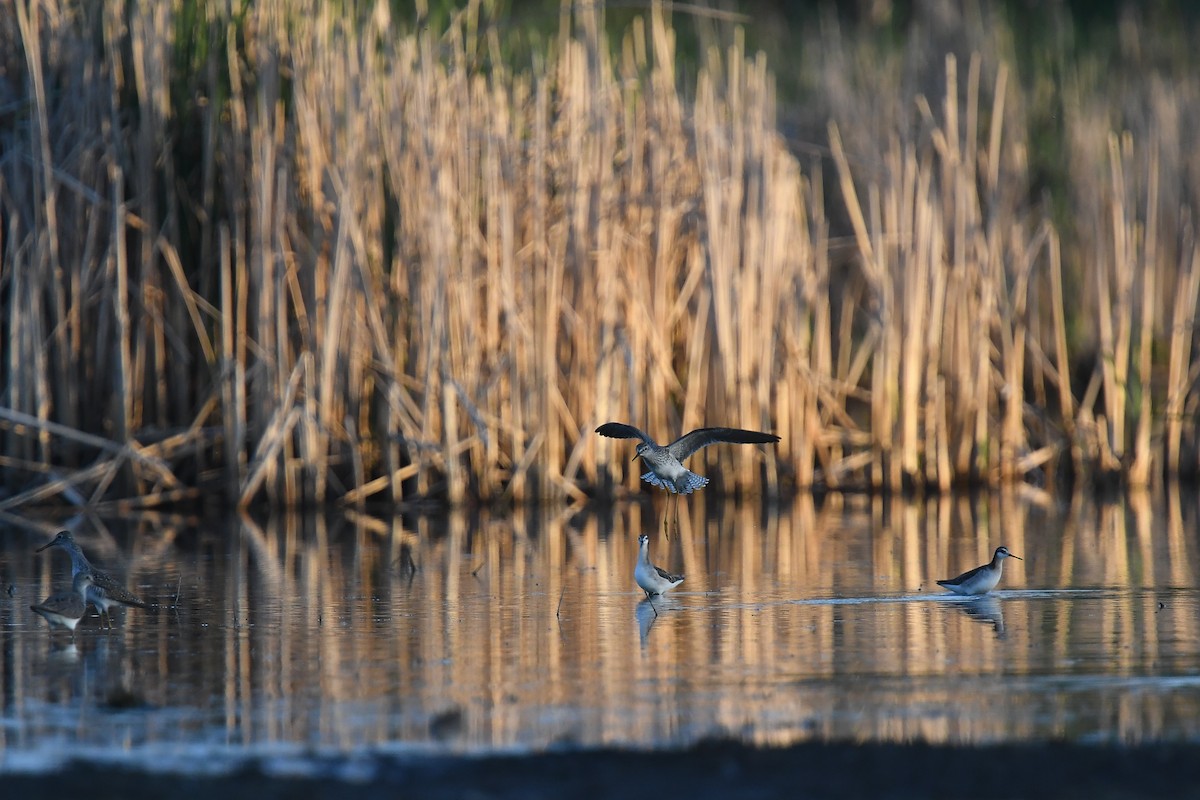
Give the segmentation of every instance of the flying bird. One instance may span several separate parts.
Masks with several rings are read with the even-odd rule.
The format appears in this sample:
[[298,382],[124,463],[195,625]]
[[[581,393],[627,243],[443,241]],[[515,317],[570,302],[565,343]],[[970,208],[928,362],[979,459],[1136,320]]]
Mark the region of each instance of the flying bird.
[[733,428],[716,427],[696,429],[682,436],[668,445],[660,446],[645,433],[634,426],[616,422],[609,422],[599,426],[595,432],[606,437],[624,439],[639,439],[633,460],[641,458],[649,470],[641,476],[642,480],[665,489],[671,493],[688,494],[707,485],[710,480],[687,469],[681,462],[698,450],[713,444],[768,444],[778,442],[780,438],[773,434]]

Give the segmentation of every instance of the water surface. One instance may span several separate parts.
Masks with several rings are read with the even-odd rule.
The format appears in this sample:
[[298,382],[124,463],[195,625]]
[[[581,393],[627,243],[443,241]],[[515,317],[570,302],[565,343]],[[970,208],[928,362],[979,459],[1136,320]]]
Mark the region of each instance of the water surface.
[[[3,769],[45,769],[70,756],[141,763],[156,769],[219,770],[252,755],[302,760],[312,753],[503,752],[613,744],[660,749],[718,736],[765,744],[826,740],[979,743],[1030,741],[1195,741],[1200,733],[1200,604],[1194,498],[1145,499],[1124,505],[1058,504],[1045,497],[994,496],[916,504],[836,498],[818,506],[805,497],[784,508],[687,502],[667,536],[657,506],[475,518],[292,517],[194,522],[151,518],[115,521],[68,520],[88,555],[158,607],[121,613],[111,633],[89,616],[74,636],[50,630],[27,606],[69,585],[69,560],[60,552],[33,553],[57,529],[57,520],[38,532],[9,529],[2,536],[0,760]],[[1000,589],[979,600],[944,594],[934,582],[986,561],[999,543],[1026,559],[1007,561]],[[638,535],[650,531],[652,560],[688,578],[668,597],[649,602],[632,581]]]

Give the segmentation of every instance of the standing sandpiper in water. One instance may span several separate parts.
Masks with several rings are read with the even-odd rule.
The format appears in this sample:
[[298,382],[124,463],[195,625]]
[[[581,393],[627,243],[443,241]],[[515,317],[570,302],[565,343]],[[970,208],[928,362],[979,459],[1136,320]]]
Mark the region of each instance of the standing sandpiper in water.
[[995,588],[1001,577],[1003,560],[1010,557],[1022,560],[1019,556],[1014,555],[1004,546],[1000,546],[995,550],[992,560],[988,563],[970,570],[952,579],[936,581],[938,584],[959,595],[983,595]]
[[[75,541],[69,531],[64,530],[59,532],[53,540],[36,551],[41,552],[52,547],[57,547],[67,552],[72,561],[72,576],[74,581],[83,573],[89,573],[88,584],[92,587],[84,600],[94,604],[103,617],[107,618],[111,628],[111,619],[108,615],[108,608],[114,605],[122,605],[146,608],[147,604],[128,591],[120,582],[107,573],[92,566],[80,547]],[[79,592],[77,582],[74,589]]]
[[649,535],[643,534],[639,538],[639,555],[634,574],[636,583],[645,591],[648,599],[655,595],[662,595],[683,582],[685,576],[672,574],[652,564],[649,559],[648,552]]
[[72,591],[54,594],[44,600],[39,604],[31,605],[30,609],[44,618],[49,624],[51,631],[58,626],[70,630],[73,643],[76,627],[83,617],[86,611],[86,603],[78,588],[80,581],[77,577]]
[[108,612],[109,607],[120,605],[145,608],[149,606],[122,587],[116,592],[98,585],[95,581],[95,575],[89,571],[85,571],[78,574],[75,579],[74,586],[79,596],[86,602],[92,603],[106,620],[111,630],[112,626],[111,617]]

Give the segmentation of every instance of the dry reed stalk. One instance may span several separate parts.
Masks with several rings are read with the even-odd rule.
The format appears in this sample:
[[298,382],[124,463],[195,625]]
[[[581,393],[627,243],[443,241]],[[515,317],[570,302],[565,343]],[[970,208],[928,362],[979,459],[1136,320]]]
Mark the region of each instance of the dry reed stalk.
[[1076,434],[1075,407],[1071,388],[1070,365],[1067,340],[1065,302],[1063,286],[1060,238],[1056,231],[1051,228],[1048,232],[1048,268],[1051,292],[1050,301],[1055,361],[1055,379],[1059,405],[1061,423],[1070,449],[1072,461],[1077,470],[1082,470],[1082,454]]
[[937,368],[944,358],[941,330],[947,318],[945,306],[949,279],[948,271],[942,266],[944,259],[944,244],[933,214],[927,214],[929,228],[923,228],[923,237],[928,239],[929,252],[925,257],[929,263],[931,285],[927,317],[922,333],[927,349],[924,372],[922,376],[922,402],[924,413],[923,455],[925,463],[924,480],[927,485],[938,487],[939,491],[947,491],[953,479],[949,471],[948,448],[949,434],[945,402],[945,381]]
[[868,211],[872,240],[878,243],[873,250],[878,260],[874,265],[873,287],[879,307],[880,337],[874,359],[871,386],[873,409],[870,432],[880,456],[879,473],[880,480],[874,485],[888,492],[900,492],[903,487],[902,440],[897,431],[907,407],[900,406],[900,379],[903,339],[898,335],[901,312],[898,308],[897,285],[890,278],[901,273],[893,271],[897,265],[886,243],[880,186],[872,183],[868,192]]
[[[403,350],[388,351],[377,334],[375,348],[384,359],[400,367],[392,376],[386,373],[389,413],[398,413],[396,431],[405,439],[419,444],[435,438],[442,440],[442,458],[428,461],[428,451],[414,449],[409,455],[438,471],[453,470],[466,442],[472,469],[509,457],[504,434],[492,428],[485,437],[454,433],[464,412],[473,427],[500,425],[517,445],[507,476],[519,486],[527,468],[544,462],[546,468],[537,470],[541,483],[534,494],[562,491],[562,473],[579,469],[578,446],[568,456],[562,445],[565,437],[579,439],[581,426],[579,419],[591,415],[557,387],[565,381],[586,387],[589,378],[586,365],[598,358],[589,352],[588,331],[595,330],[587,313],[570,318],[571,309],[578,309],[580,292],[586,290],[579,271],[591,257],[586,241],[601,240],[622,243],[620,248],[605,248],[616,253],[634,254],[605,268],[611,275],[619,270],[641,271],[642,252],[653,252],[660,268],[655,270],[655,291],[640,293],[654,310],[647,317],[656,327],[644,329],[645,339],[654,344],[658,352],[650,393],[640,396],[663,415],[659,422],[682,428],[681,420],[670,413],[671,397],[682,397],[685,408],[681,418],[698,420],[707,404],[720,417],[722,404],[712,406],[705,398],[709,361],[703,357],[707,337],[706,312],[697,315],[692,304],[711,294],[703,280],[704,261],[687,226],[686,183],[698,181],[661,154],[687,147],[680,102],[674,86],[670,33],[660,13],[652,29],[658,61],[651,72],[656,88],[642,116],[630,118],[635,130],[605,129],[608,143],[605,150],[589,151],[593,144],[576,135],[596,129],[592,121],[612,116],[602,103],[578,117],[552,117],[543,89],[534,127],[542,144],[538,159],[519,152],[502,154],[503,162],[524,169],[524,163],[543,175],[537,186],[547,186],[560,157],[554,148],[567,143],[569,160],[576,167],[569,238],[567,228],[552,222],[563,210],[547,201],[543,193],[534,191],[535,213],[519,220],[523,237],[531,230],[541,246],[527,251],[542,261],[531,264],[539,277],[532,296],[511,268],[521,256],[516,256],[517,235],[507,241],[497,262],[508,265],[509,322],[527,321],[531,298],[538,339],[518,338],[508,353],[500,352],[496,363],[509,363],[507,379],[489,396],[490,411],[476,403],[481,383],[476,379],[484,360],[478,358],[479,348],[467,323],[477,316],[474,296],[464,288],[473,284],[471,273],[458,273],[449,266],[422,271],[433,279],[416,281],[420,298],[440,297],[434,304],[418,300],[414,305],[429,308],[433,336],[418,330],[416,347],[404,347],[437,371],[428,371],[435,394],[427,393],[424,411],[409,399],[408,356]],[[330,17],[320,14],[295,42],[258,42],[269,45],[256,50],[252,86],[243,81],[245,63],[233,28],[227,29],[226,68],[230,79],[229,124],[220,155],[242,181],[226,183],[231,210],[227,241],[220,249],[228,264],[219,271],[224,287],[219,291],[228,469],[231,473],[242,463],[248,446],[271,425],[271,409],[277,406],[282,374],[294,364],[299,354],[317,345],[321,382],[306,382],[307,411],[299,430],[307,431],[296,440],[305,463],[313,467],[303,485],[296,485],[287,441],[274,451],[283,458],[277,481],[265,481],[269,495],[288,501],[321,495],[323,477],[335,466],[330,458],[339,441],[345,441],[338,429],[352,423],[369,424],[365,400],[375,383],[360,340],[344,337],[346,327],[328,323],[328,287],[342,292],[347,309],[356,308],[376,328],[374,309],[383,301],[368,288],[352,299],[337,258],[348,258],[345,245],[339,245],[333,260],[317,259],[317,271],[304,275],[289,267],[282,275],[272,253],[283,251],[284,264],[292,259],[287,230],[294,236],[300,230],[291,223],[281,227],[281,210],[289,190],[288,170],[279,168],[282,131],[286,125],[277,97],[277,65],[281,59],[293,59],[297,85],[304,88],[296,94],[299,141],[309,143],[299,151],[305,153],[311,196],[320,204],[328,180],[339,177],[315,142],[344,141],[363,134],[357,109],[333,103],[346,113],[346,127],[327,126],[320,111],[313,113],[306,103],[309,97],[344,97],[357,68],[352,60],[349,69],[330,69],[328,64],[308,70],[304,59],[338,48],[343,42],[328,36]],[[625,135],[630,142],[652,142],[650,131],[673,131],[676,144],[652,148],[653,196],[650,198],[659,213],[655,246],[648,251],[628,248],[624,243],[644,234],[638,228],[611,227],[613,218],[604,209],[622,196],[612,188],[627,180],[637,189],[631,176],[615,176],[610,169],[595,171],[597,164],[615,164],[610,155],[618,136]],[[450,109],[498,120],[497,104],[484,102],[479,81],[464,81],[465,70],[453,68],[440,74],[426,69],[417,78],[425,81],[427,99],[451,97],[443,117],[436,117],[437,102],[417,104],[436,116],[422,119],[417,115],[415,130],[437,129],[425,138],[426,154],[441,158],[441,153],[473,152],[462,136],[443,136],[444,131],[466,132],[476,123],[450,114]],[[596,20],[581,19],[585,47],[564,48],[560,85],[570,87],[571,96],[604,98],[593,89],[607,80]],[[770,384],[770,369],[755,366],[754,361],[770,364],[772,356],[771,336],[745,337],[733,364],[747,363],[732,399],[735,416],[746,416],[745,408],[758,408],[757,417],[770,417],[770,407],[762,400],[763,387]],[[162,15],[148,19],[135,32],[139,91],[151,96],[165,85],[161,63]],[[140,328],[125,311],[115,319],[119,327],[132,327],[127,338],[129,384],[141,370],[162,371],[162,333]],[[362,181],[347,179],[347,193],[337,192],[339,226],[348,226],[355,234],[355,263],[369,260],[379,222],[369,220],[360,240],[357,238],[358,218],[371,216],[345,202],[361,190]],[[439,168],[444,181],[451,174],[458,197],[486,196],[467,159],[448,170]],[[429,230],[471,230],[474,227],[473,202],[454,205],[453,194],[443,194],[449,203],[422,203],[423,208],[450,207],[455,221],[450,226],[433,221]],[[169,242],[161,250],[179,293],[185,297],[182,307],[198,334],[203,330],[196,318],[201,305],[190,300]],[[514,422],[511,410],[532,409],[547,435],[531,437],[520,417]],[[675,376],[675,355],[681,338],[688,338],[686,387]],[[583,358],[562,362],[564,321],[575,327],[570,351]],[[143,115],[141,136],[146,140],[163,115],[162,106]],[[743,310],[756,306],[761,297],[778,289],[768,282],[755,292],[744,292]],[[470,266],[470,261],[448,254],[459,251],[457,240],[441,246],[443,263]],[[343,431],[356,445],[355,458],[371,439],[353,431]],[[322,252],[321,226],[313,238],[299,244],[315,253]],[[256,24],[265,32],[278,22],[266,8]],[[619,338],[607,349],[612,367],[622,362]],[[141,401],[131,397],[133,413],[126,415],[132,427],[143,415]],[[292,322],[305,334],[298,350],[287,332]],[[509,103],[505,85],[489,87],[501,103]],[[514,186],[530,183],[520,172],[504,176]],[[678,265],[687,265],[685,286],[677,292]],[[396,175],[409,157],[402,152],[391,162]],[[758,271],[758,279],[777,280],[780,271]],[[316,73],[333,76],[323,84],[306,83]],[[498,130],[492,141],[505,141],[513,134],[508,129]],[[240,203],[234,191],[247,187],[249,203]],[[410,187],[420,184],[409,180],[401,194],[424,196]],[[314,217],[323,224],[326,238],[333,230],[319,211]],[[135,190],[140,195],[148,185],[143,170]],[[465,482],[450,480],[450,492],[461,493]],[[370,272],[360,273],[363,285],[376,285]],[[684,320],[691,320],[692,332],[679,338]],[[441,429],[442,436],[414,435],[413,425],[430,434]],[[765,73],[760,63],[750,72],[761,82]],[[160,394],[152,402],[159,411],[168,404]],[[548,446],[545,462],[533,459],[539,449]],[[418,45],[427,56],[434,49],[428,40]],[[368,469],[366,458],[359,461],[365,483]],[[491,330],[499,328],[499,315],[492,316]],[[637,225],[636,207],[626,221]],[[326,387],[339,385],[337,400]],[[387,475],[401,475],[401,468],[387,469]],[[333,265],[331,283],[323,265]],[[440,128],[426,123],[446,119]],[[433,341],[443,354],[426,346]],[[394,465],[399,454],[390,446]],[[256,471],[273,471],[259,463]],[[260,365],[246,372],[253,359]],[[609,279],[610,295],[617,284]],[[392,481],[394,494],[402,490]],[[607,205],[595,206],[595,197]],[[609,331],[621,323],[609,322]],[[502,474],[489,468],[484,473]]]
[[[964,81],[953,56],[944,61],[945,96],[936,116],[921,97],[916,135],[898,111],[916,92],[893,93],[859,126],[844,110],[830,115],[829,142],[859,261],[845,270],[831,253],[819,171],[806,178],[777,131],[774,82],[763,57],[747,54],[742,37],[707,51],[692,103],[679,88],[673,29],[665,7],[655,4],[610,54],[602,5],[565,4],[559,36],[532,71],[509,72],[499,26],[485,26],[480,3],[465,7],[444,31],[396,32],[382,13],[358,19],[331,5],[288,0],[255,6],[235,22],[208,6],[198,30],[219,35],[194,76],[174,74],[178,8],[109,6],[61,26],[28,2],[15,6],[32,111],[15,141],[22,156],[4,162],[3,200],[17,208],[4,241],[9,274],[7,406],[75,431],[100,396],[117,442],[134,441],[143,428],[188,425],[197,396],[218,403],[228,485],[280,503],[404,496],[410,479],[419,495],[562,498],[609,475],[637,488],[637,469],[606,462],[617,450],[589,435],[595,422],[626,418],[662,438],[705,423],[777,429],[785,439],[776,451],[736,450],[725,488],[775,490],[776,458],[802,483],[856,481],[895,491],[910,481],[945,488],[960,480],[1011,481],[1050,453],[1043,427],[1062,424],[1077,459],[1115,470],[1128,448],[1130,482],[1146,483],[1159,452],[1153,436],[1152,339],[1164,287],[1176,287],[1165,443],[1176,473],[1195,369],[1182,327],[1194,319],[1195,265],[1172,252],[1170,209],[1184,205],[1168,177],[1186,157],[1167,133],[1151,136],[1148,162],[1133,160],[1133,135],[1109,140],[1106,216],[1082,213],[1095,233],[1066,252],[1043,214],[1024,208],[1026,132],[1009,108],[1007,69],[993,49],[972,56]],[[1105,357],[1078,407],[1071,393],[1069,327],[1081,312],[1064,286],[1063,264],[1100,263],[1088,292]],[[1104,156],[1085,113],[1071,111],[1077,187],[1089,192]],[[5,455],[26,462],[78,459],[45,429],[5,436]],[[72,107],[73,126],[59,125],[67,106],[45,87],[68,84],[95,63],[98,91]],[[193,118],[200,120],[196,182],[180,171],[173,136]],[[109,465],[112,493],[161,490],[152,472]],[[1048,377],[1058,390],[1057,420],[1031,421]],[[984,62],[996,63],[989,130],[982,115]],[[1160,124],[1183,102],[1166,91],[1150,108]],[[178,107],[180,81],[208,103],[202,110]],[[79,242],[61,233],[83,217]],[[183,234],[194,207],[199,238]],[[1128,370],[1137,369],[1137,398],[1129,394]],[[1146,192],[1145,229],[1137,221],[1142,190]],[[857,70],[840,39],[841,66]],[[98,19],[100,39],[80,34]]]
[[[1192,229],[1188,227],[1187,232],[1191,247],[1183,249],[1181,257],[1187,261],[1179,269],[1172,316],[1166,396],[1164,412],[1165,424],[1164,448],[1168,475],[1177,476],[1181,475],[1182,436],[1185,419],[1185,403],[1191,388],[1192,379],[1188,366],[1191,362],[1193,332],[1196,326],[1197,299],[1200,295],[1200,247],[1194,240]],[[1196,467],[1189,465],[1189,471]]]
[[[1112,184],[1109,206],[1111,217],[1112,250],[1097,271],[1097,302],[1099,343],[1107,426],[1107,430],[1098,431],[1100,448],[1100,468],[1106,472],[1116,472],[1125,447],[1125,423],[1127,392],[1127,357],[1130,331],[1128,290],[1132,283],[1130,212],[1127,208],[1123,150],[1128,141],[1122,142],[1111,132],[1108,138],[1109,165]],[[1114,276],[1117,282],[1115,294],[1110,286]]]
[[[817,444],[821,427],[821,411],[813,375],[830,376],[836,382],[833,321],[829,282],[830,270],[828,230],[823,207],[823,187],[818,169],[810,180],[803,182],[803,190],[798,199],[802,205],[799,213],[808,223],[801,238],[804,250],[799,254],[801,264],[806,265],[807,274],[798,278],[794,297],[801,307],[793,314],[780,312],[784,322],[780,345],[785,367],[778,378],[774,419],[790,428],[779,432],[783,439],[778,456],[780,463],[794,465],[797,484],[815,486],[815,463],[818,458],[824,460],[827,475],[829,464],[840,458],[841,448],[836,446],[818,451]],[[840,397],[836,402],[839,408],[842,402]]]
[[233,301],[234,291],[232,252],[228,227],[221,224],[218,236],[218,252],[220,256],[218,317],[220,324],[221,363],[218,378],[220,390],[224,436],[225,480],[227,496],[233,497],[243,481],[245,448],[244,381],[243,365],[236,357],[234,322],[237,317]]
[[[1024,418],[1026,407],[1024,385],[1026,373],[1025,360],[1028,344],[1027,308],[1030,282],[1037,258],[1049,234],[1049,229],[1043,225],[1024,248],[1016,265],[1013,284],[1009,298],[1002,306],[1000,327],[1004,368],[1001,392],[1005,406],[1000,436],[1000,478],[1003,483],[1010,483],[1024,477],[1021,462],[1028,448]],[[1014,251],[1020,243],[1014,242]]]
[[292,407],[269,427],[262,438],[251,463],[237,505],[239,509],[247,508],[262,485],[278,472],[278,465],[275,460],[283,449],[286,438],[289,437],[303,414],[299,408]]
[[1159,150],[1155,139],[1151,139],[1149,147],[1146,193],[1147,202],[1145,228],[1141,233],[1141,263],[1138,271],[1142,279],[1140,288],[1142,303],[1140,311],[1139,350],[1137,361],[1139,406],[1137,410],[1137,428],[1135,432],[1133,461],[1126,473],[1131,486],[1144,487],[1150,485],[1153,454],[1151,450],[1151,431],[1153,410],[1151,376],[1153,336],[1157,298],[1156,293],[1157,272],[1159,268],[1157,243],[1158,238],[1159,165]]
[[[837,125],[831,121],[828,129],[831,151],[838,174],[842,198],[847,207],[861,259],[861,265],[868,287],[878,292],[881,282],[879,276],[882,271],[877,263],[872,238],[867,226]],[[880,435],[890,435],[891,425],[883,378],[884,362],[881,349],[872,363],[870,427],[877,434],[873,437],[870,485],[876,488],[883,488],[887,457],[887,445]],[[882,319],[887,312],[886,298],[878,299],[880,307],[870,325],[872,331],[878,329],[881,334],[888,328]]]
[[170,486],[177,485],[178,481],[167,464],[157,457],[146,453],[144,448],[134,443],[120,443],[84,432],[70,429],[57,423],[42,420],[15,410],[0,407],[0,419],[50,435],[72,441],[116,455],[126,456],[132,461],[140,465],[158,480]]
[[64,478],[53,478],[47,482],[0,500],[0,511],[30,505],[62,495],[66,495],[73,491],[76,486],[87,483],[102,475],[114,465],[126,460],[124,455],[119,455],[111,459],[97,463],[83,470],[79,470]]
[[[927,358],[932,358],[931,347],[935,347],[925,336],[930,324],[929,305],[933,268],[929,259],[936,250],[931,241],[935,235],[933,217],[928,201],[929,169],[920,169],[913,154],[909,153],[903,158],[903,165],[893,162],[895,173],[903,176],[901,185],[889,193],[891,215],[888,226],[897,232],[898,243],[895,269],[903,275],[898,297],[902,319],[897,320],[895,334],[902,343],[897,361],[900,415],[899,433],[900,443],[899,465],[903,481],[916,482],[921,472],[919,462],[923,448],[919,436],[920,413],[922,409],[922,390]],[[925,435],[932,438],[934,431],[928,430]],[[899,153],[893,148],[894,157],[900,159]]]

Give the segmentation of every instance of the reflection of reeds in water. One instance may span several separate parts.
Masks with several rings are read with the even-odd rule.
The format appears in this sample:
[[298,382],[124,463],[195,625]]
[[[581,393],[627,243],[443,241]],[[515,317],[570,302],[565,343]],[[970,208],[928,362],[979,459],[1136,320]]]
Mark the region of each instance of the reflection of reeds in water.
[[[1081,84],[1062,121],[1074,225],[1031,203],[1029,106],[1040,101],[1014,80],[1002,19],[959,18],[966,61],[915,47],[920,63],[945,63],[939,74],[874,64],[854,32],[825,31],[810,44],[826,65],[811,70],[832,162],[802,165],[780,133],[774,80],[764,58],[747,52],[740,34],[706,53],[695,75],[678,76],[672,20],[656,5],[610,47],[600,4],[566,4],[561,33],[529,70],[505,63],[507,36],[472,4],[443,30],[399,31],[385,8],[350,19],[337,3],[261,2],[231,21],[216,3],[129,7],[68,2],[53,20],[38,6],[15,4],[15,24],[0,27],[28,100],[4,135],[6,362],[13,364],[3,416],[5,474],[44,473],[46,463],[80,470],[0,502],[6,508],[81,488],[151,504],[195,497],[214,482],[235,499],[299,502],[583,496],[584,488],[638,479],[588,432],[598,420],[630,419],[656,436],[713,423],[778,431],[779,448],[737,451],[718,478],[729,488],[777,491],[781,479],[838,486],[1007,482],[1070,458],[1080,473],[1125,471],[1131,483],[1148,483],[1158,458],[1172,471],[1194,469],[1194,328],[1198,282],[1189,189],[1172,179],[1195,171],[1194,153],[1171,136],[1194,113],[1192,78],[1122,91],[1147,100],[1144,119],[1118,122],[1107,89]],[[1155,376],[1154,343],[1170,328],[1165,388]],[[916,71],[928,85],[902,82]]]
[[[764,518],[758,506],[684,508],[678,535],[656,541],[656,559],[696,580],[647,618],[633,577],[638,533],[658,527],[635,506],[613,517],[420,520],[412,525],[355,515],[347,522],[288,516],[263,527],[246,518],[229,531],[188,533],[152,564],[137,556],[139,587],[182,587],[172,613],[138,615],[108,637],[84,625],[77,636],[83,663],[103,662],[95,672],[100,700],[114,687],[133,687],[145,703],[185,712],[220,700],[230,741],[319,743],[342,746],[400,740],[468,747],[570,741],[659,743],[699,732],[728,731],[766,744],[826,737],[897,741],[978,742],[1030,737],[1070,737],[1081,710],[1067,704],[1045,717],[1038,676],[1113,682],[1189,670],[1200,629],[1195,619],[1194,526],[1175,502],[1167,529],[1154,529],[1155,510],[1140,499],[1123,508],[1079,506],[1066,517],[1008,494],[919,505],[899,501],[865,502],[858,508],[815,507],[807,497]],[[1173,691],[1124,692],[1079,686],[1123,737],[1134,741],[1197,731],[1195,702]],[[968,614],[964,598],[930,600],[932,578],[986,558],[998,540],[1027,556],[991,600],[1002,604],[1004,637]],[[26,700],[48,687],[38,647],[21,647],[9,670]],[[1097,604],[1052,589],[1099,586],[1111,597]],[[9,543],[8,564],[21,564],[22,549]],[[417,572],[399,567],[407,551]],[[1082,656],[1090,673],[1075,676]],[[1051,590],[1030,600],[1028,589]]]

